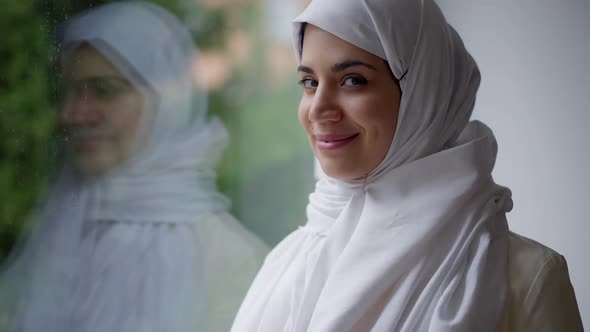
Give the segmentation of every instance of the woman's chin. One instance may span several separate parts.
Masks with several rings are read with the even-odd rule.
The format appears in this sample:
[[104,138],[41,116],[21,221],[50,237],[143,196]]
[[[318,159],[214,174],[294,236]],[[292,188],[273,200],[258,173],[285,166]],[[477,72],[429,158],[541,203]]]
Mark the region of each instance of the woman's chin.
[[121,164],[121,160],[113,153],[109,153],[106,151],[95,151],[92,153],[87,153],[79,152],[74,155],[72,159],[73,165],[80,174],[85,177],[94,177],[105,173]]
[[361,179],[365,177],[367,173],[360,169],[353,167],[350,163],[340,162],[327,161],[323,162],[320,159],[320,163],[323,173],[327,175],[328,177],[344,181],[351,181]]

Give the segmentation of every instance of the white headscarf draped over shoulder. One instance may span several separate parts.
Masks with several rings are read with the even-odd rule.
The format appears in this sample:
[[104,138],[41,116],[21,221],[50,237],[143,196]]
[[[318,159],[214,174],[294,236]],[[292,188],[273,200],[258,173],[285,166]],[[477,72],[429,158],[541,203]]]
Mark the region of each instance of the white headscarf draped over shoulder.
[[215,168],[228,141],[226,129],[217,118],[207,119],[207,94],[194,83],[191,63],[199,56],[188,29],[178,19],[159,7],[142,1],[108,3],[79,14],[66,23],[60,33],[61,55],[64,60],[83,42],[91,45],[117,68],[145,98],[141,124],[151,123],[147,141],[122,164],[90,181],[81,178],[67,161],[47,200],[35,217],[33,233],[4,266],[0,274],[0,328],[13,318],[12,326],[18,331],[187,331],[194,329],[205,304],[207,286],[205,282],[206,257],[202,244],[201,223],[210,215],[227,210],[228,200],[217,191]]
[[323,176],[318,182],[307,207],[307,224],[289,236],[272,251],[252,287],[234,324],[233,332],[250,331],[328,332],[361,331],[387,332],[394,331],[498,331],[507,297],[507,225],[505,213],[513,207],[509,189],[494,184],[491,174],[497,153],[497,143],[491,130],[481,122],[469,122],[474,105],[480,78],[477,66],[455,31],[447,22],[433,0],[314,0],[294,22],[294,43],[299,63],[304,40],[303,23],[312,24],[387,61],[401,88],[402,94],[397,130],[385,160],[363,180],[343,181]]

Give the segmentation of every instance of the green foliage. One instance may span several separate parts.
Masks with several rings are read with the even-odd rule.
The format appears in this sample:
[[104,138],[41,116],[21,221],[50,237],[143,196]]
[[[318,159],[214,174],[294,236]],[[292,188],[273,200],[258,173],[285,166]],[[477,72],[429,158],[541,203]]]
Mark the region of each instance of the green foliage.
[[[234,112],[225,118],[232,135],[232,142],[221,169],[220,176],[223,191],[231,196],[233,204],[233,211],[242,222],[270,245],[276,244],[286,235],[305,221],[305,206],[307,202],[307,195],[313,188],[313,161],[307,141],[297,119],[297,106],[300,89],[295,83],[290,86],[255,91],[241,98],[223,98],[234,102],[224,110]],[[240,86],[244,89],[245,84],[241,82]],[[232,104],[241,101],[240,105]]]
[[35,4],[32,0],[6,1],[0,11],[0,30],[5,32],[0,43],[0,119],[0,193],[0,258],[7,252],[36,201],[38,195],[44,187],[47,175],[50,171],[51,149],[51,138],[55,121],[55,115],[48,101],[50,93],[48,75],[50,57],[46,19],[36,13]]

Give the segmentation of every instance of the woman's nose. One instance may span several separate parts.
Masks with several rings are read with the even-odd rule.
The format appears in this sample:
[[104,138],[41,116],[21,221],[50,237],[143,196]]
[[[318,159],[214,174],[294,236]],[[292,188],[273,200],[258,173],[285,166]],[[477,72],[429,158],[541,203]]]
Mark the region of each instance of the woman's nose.
[[340,121],[343,116],[342,108],[338,100],[337,92],[333,91],[326,87],[319,86],[314,93],[308,116],[310,121],[315,122],[333,122]]
[[90,98],[83,96],[78,96],[65,101],[62,111],[60,115],[61,124],[66,126],[89,125],[94,125],[100,122],[101,118],[101,112],[96,102]]

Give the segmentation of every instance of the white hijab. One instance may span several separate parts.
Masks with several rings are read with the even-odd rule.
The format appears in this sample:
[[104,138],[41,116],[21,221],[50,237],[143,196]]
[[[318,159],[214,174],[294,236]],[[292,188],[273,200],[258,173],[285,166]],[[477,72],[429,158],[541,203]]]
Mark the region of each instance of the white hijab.
[[189,31],[177,18],[155,5],[141,2],[117,2],[93,9],[74,18],[65,27],[62,44],[65,58],[82,42],[89,43],[111,61],[133,84],[143,94],[147,104],[143,117],[155,117],[147,144],[124,165],[114,170],[102,179],[103,202],[92,219],[109,220],[172,222],[184,222],[196,220],[200,215],[223,209],[227,206],[227,200],[215,190],[215,167],[227,143],[227,132],[217,117],[207,123],[207,103],[206,92],[193,82],[192,65],[199,55]]
[[[513,207],[509,190],[494,184],[491,174],[495,162],[497,147],[492,131],[481,122],[468,122],[472,112],[480,79],[478,68],[457,34],[447,23],[433,0],[314,0],[294,22],[294,42],[299,63],[302,46],[302,23],[311,24],[388,61],[393,74],[400,82],[402,95],[397,130],[387,155],[380,165],[361,181],[342,181],[325,176],[318,181],[307,208],[308,223],[279,245],[267,260],[267,267],[282,275],[271,280],[272,271],[261,271],[242,307],[231,331],[319,331],[323,332],[364,331],[498,331],[507,297],[507,224],[504,214]],[[319,253],[302,252],[313,239],[296,240],[302,232],[315,234],[323,243],[310,246]],[[289,257],[290,262],[278,262],[276,257]],[[279,295],[273,294],[274,289],[286,290]]]
[[[214,169],[228,141],[226,130],[218,119],[207,120],[206,93],[193,83],[191,64],[199,54],[186,27],[173,16],[157,6],[140,2],[118,2],[92,9],[75,17],[66,24],[61,32],[62,58],[68,57],[74,49],[82,43],[88,43],[104,56],[143,94],[146,104],[141,121],[151,118],[153,122],[148,141],[122,165],[91,181],[80,178],[67,161],[48,199],[34,219],[34,231],[3,265],[0,271],[0,325],[21,308],[34,311],[36,323],[49,328],[59,326],[70,309],[66,305],[76,297],[74,287],[81,265],[79,252],[86,224],[96,222],[114,222],[161,225],[172,224],[187,224],[199,228],[199,222],[209,215],[227,209],[228,200],[216,190],[216,174]],[[198,267],[202,277],[206,265],[204,261]]]

